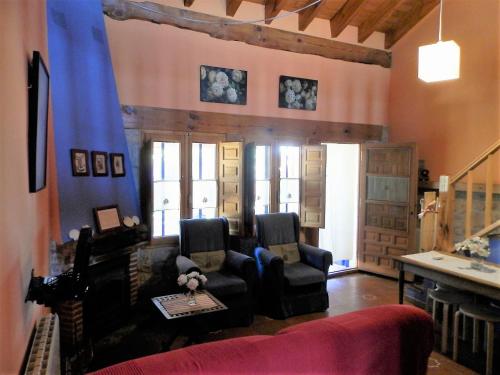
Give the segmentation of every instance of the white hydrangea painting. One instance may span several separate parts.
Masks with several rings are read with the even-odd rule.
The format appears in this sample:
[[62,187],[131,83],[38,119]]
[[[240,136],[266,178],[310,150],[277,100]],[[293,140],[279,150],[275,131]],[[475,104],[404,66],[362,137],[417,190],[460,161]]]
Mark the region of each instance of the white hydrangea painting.
[[204,102],[210,102],[230,104],[246,105],[247,89],[247,72],[243,70],[231,69],[201,65],[200,68],[200,100]]
[[279,107],[284,108],[305,110],[316,111],[318,88],[318,81],[309,79],[285,76],[280,76],[279,81]]

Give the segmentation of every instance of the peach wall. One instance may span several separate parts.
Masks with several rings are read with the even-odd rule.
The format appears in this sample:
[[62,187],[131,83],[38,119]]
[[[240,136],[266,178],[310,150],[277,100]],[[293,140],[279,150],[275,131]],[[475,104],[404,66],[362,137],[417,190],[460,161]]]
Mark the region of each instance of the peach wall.
[[[221,41],[200,33],[139,21],[115,21],[105,17],[112,59],[121,103],[146,106],[290,118],[376,124],[387,124],[387,110],[390,70],[377,66],[354,63],[251,46],[240,42]],[[199,101],[199,68],[201,64],[248,70],[247,106],[204,103]],[[280,75],[289,75],[319,80],[318,106],[315,112],[301,111],[278,108],[278,80]],[[256,18],[259,8],[263,12],[263,6],[244,3],[236,15],[243,19]],[[313,28],[314,33],[321,34],[325,25],[320,21]],[[344,38],[352,38],[352,29],[345,32]],[[181,1],[163,1],[164,3],[180,5]],[[377,45],[379,36],[375,35],[370,42]],[[206,2],[198,2],[200,7]],[[293,26],[282,25],[286,29]]]
[[393,47],[393,65],[391,74],[389,109],[390,138],[392,142],[417,141],[420,159],[425,159],[426,167],[431,171],[431,179],[435,180],[442,174],[453,175],[474,159],[486,148],[500,138],[499,105],[499,75],[500,71],[499,56],[499,38],[500,2],[496,0],[454,0],[444,2],[443,23],[443,40],[454,39],[461,46],[461,77],[457,80],[428,84],[417,79],[418,46],[437,42],[438,8],[433,11]]
[[50,237],[57,238],[57,233],[50,233],[51,228],[57,228],[57,191],[53,189],[55,180],[53,145],[51,124],[49,119],[49,151],[48,188],[36,194],[28,193],[27,130],[27,65],[33,50],[40,50],[47,65],[48,61],[46,34],[45,1],[5,0],[0,3],[0,23],[2,30],[0,37],[0,210],[0,245],[1,251],[0,274],[0,374],[18,374],[27,343],[36,318],[44,311],[41,307],[24,301],[32,267],[39,274],[48,274],[48,247]]

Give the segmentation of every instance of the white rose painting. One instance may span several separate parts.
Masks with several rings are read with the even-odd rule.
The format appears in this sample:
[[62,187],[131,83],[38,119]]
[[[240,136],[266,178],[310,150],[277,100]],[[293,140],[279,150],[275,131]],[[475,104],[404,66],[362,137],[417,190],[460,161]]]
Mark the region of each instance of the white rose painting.
[[247,87],[247,72],[243,70],[231,69],[202,65],[200,68],[200,100],[204,102],[210,102],[230,104],[246,105]]
[[314,111],[316,110],[318,89],[318,81],[309,79],[284,76],[280,76],[279,81],[279,107],[282,108],[297,109]]

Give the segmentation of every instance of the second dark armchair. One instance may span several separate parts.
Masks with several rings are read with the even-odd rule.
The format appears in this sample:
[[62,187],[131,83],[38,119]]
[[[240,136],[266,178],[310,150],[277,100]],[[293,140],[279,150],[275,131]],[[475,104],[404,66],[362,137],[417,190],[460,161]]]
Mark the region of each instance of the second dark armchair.
[[229,226],[226,218],[215,218],[213,219],[186,219],[180,221],[180,254],[177,258],[176,262],[179,273],[188,273],[195,270],[200,271],[205,274],[208,280],[205,288],[229,307],[224,322],[227,326],[248,325],[253,321],[254,294],[256,278],[256,266],[253,258],[229,249]]
[[299,243],[299,217],[294,213],[275,213],[256,216],[259,247],[255,249],[259,279],[260,301],[261,309],[270,316],[277,319],[283,319],[290,316],[326,310],[329,306],[326,284],[328,269],[332,262],[332,256],[330,252],[305,244]]

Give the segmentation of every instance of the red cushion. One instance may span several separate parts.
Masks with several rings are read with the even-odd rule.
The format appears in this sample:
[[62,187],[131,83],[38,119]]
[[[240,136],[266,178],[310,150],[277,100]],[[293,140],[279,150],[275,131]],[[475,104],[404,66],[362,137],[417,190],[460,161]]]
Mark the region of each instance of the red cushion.
[[209,374],[332,374],[367,375],[426,374],[427,360],[432,350],[433,341],[432,322],[428,314],[412,306],[389,305],[359,311],[339,316],[311,321],[282,330],[275,336],[251,336],[203,344],[133,360],[104,369],[95,373],[99,375],[114,375]]

